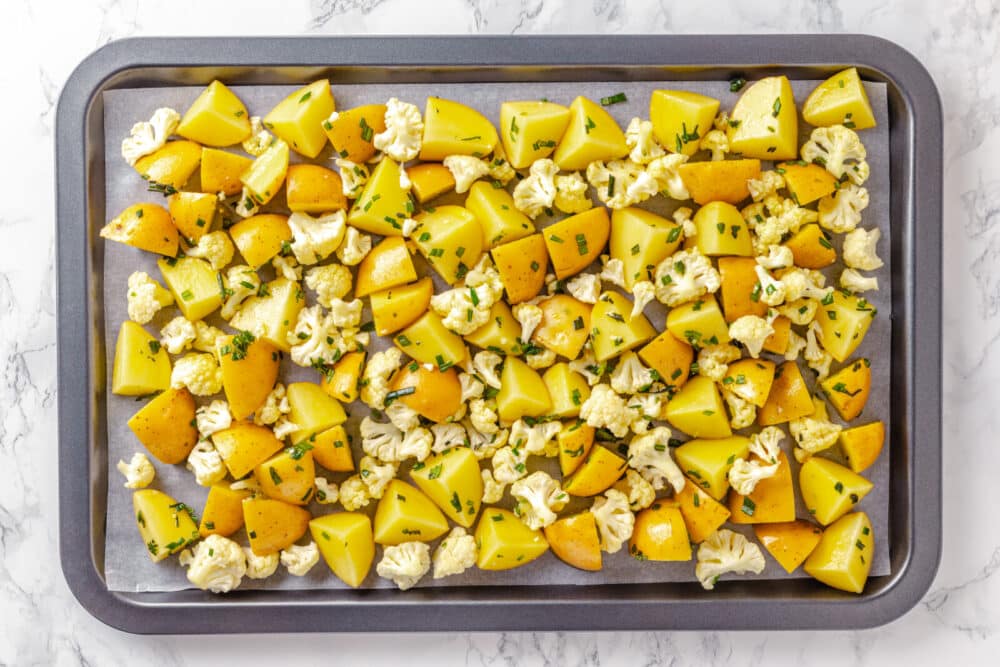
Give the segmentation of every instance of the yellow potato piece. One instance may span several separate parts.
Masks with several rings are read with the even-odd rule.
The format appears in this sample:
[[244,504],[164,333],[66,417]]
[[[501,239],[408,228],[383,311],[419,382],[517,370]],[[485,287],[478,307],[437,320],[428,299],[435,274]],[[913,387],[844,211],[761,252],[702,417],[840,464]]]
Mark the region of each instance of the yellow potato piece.
[[856,512],[843,517],[825,530],[818,544],[805,562],[804,570],[816,579],[834,588],[848,592],[862,594],[874,557],[874,533],[870,522],[865,512]]
[[862,412],[867,402],[871,387],[871,377],[870,362],[867,358],[857,359],[824,380],[820,384],[830,401],[844,420],[849,421],[858,417]]
[[629,542],[629,554],[636,559],[662,562],[673,561],[689,561],[692,557],[691,544],[680,508],[660,500],[648,508],[637,513],[632,535]]
[[654,90],[650,98],[649,117],[654,129],[654,135],[659,143],[669,151],[690,156],[697,152],[700,139],[713,128],[713,122],[720,106],[720,100],[689,91],[671,90]]
[[446,518],[430,498],[418,489],[398,479],[393,479],[388,483],[376,509],[374,517],[374,541],[381,545],[396,545],[410,541],[431,542],[448,531],[449,526]]
[[414,206],[407,190],[400,185],[400,178],[403,173],[399,165],[389,158],[383,158],[373,170],[361,193],[357,198],[347,217],[347,223],[363,231],[384,236],[402,236],[402,221],[414,214]]
[[371,159],[376,153],[373,143],[374,135],[385,131],[385,120],[386,106],[382,104],[374,104],[360,106],[337,114],[336,119],[323,119],[322,126],[337,156],[356,163],[364,163]]
[[413,218],[421,225],[413,236],[420,252],[447,283],[451,285],[463,279],[470,268],[476,265],[482,254],[484,246],[483,230],[475,216],[463,207],[451,205],[437,207],[434,211],[426,211]]
[[430,457],[426,461],[416,464],[411,471],[411,477],[418,488],[426,494],[445,514],[449,519],[462,526],[468,528],[474,524],[479,512],[483,494],[483,484],[478,461],[470,448],[458,447]]
[[797,364],[793,361],[788,361],[778,367],[775,372],[774,379],[766,403],[758,412],[758,425],[763,426],[768,426],[786,423],[792,420],[807,416],[812,415],[815,409],[811,399],[809,390],[803,379]]
[[309,511],[304,508],[277,500],[258,497],[243,500],[244,523],[251,549],[256,555],[261,556],[277,553],[298,541],[306,532],[311,517]]
[[249,473],[257,466],[282,448],[282,442],[275,437],[271,429],[248,422],[238,421],[229,428],[212,434],[212,441],[234,479],[241,479]]
[[[289,149],[288,144],[281,140],[277,140],[262,154],[258,156],[246,171],[240,177],[241,181],[249,192],[252,202],[259,206],[267,203],[280,191],[287,174],[289,163]],[[252,205],[246,208],[254,208]]]
[[294,505],[305,505],[309,503],[315,491],[315,481],[316,474],[312,453],[300,446],[280,453],[257,466],[254,471],[254,476],[265,496]]
[[531,368],[522,360],[513,356],[507,356],[501,374],[501,387],[496,397],[499,419],[509,423],[523,417],[542,417],[552,410],[552,402],[545,384],[538,372]]
[[730,123],[727,131],[730,151],[740,153],[746,158],[756,158],[764,160],[795,160],[798,156],[798,114],[790,84],[785,75],[774,77],[767,77],[751,84],[744,90],[730,115]]
[[402,237],[388,237],[379,242],[365,257],[358,266],[357,275],[354,288],[356,297],[361,297],[411,282],[417,279],[417,274],[405,241]]
[[727,372],[722,381],[723,386],[731,392],[758,407],[764,407],[774,380],[775,366],[774,362],[763,359],[753,359],[747,358],[729,364]]
[[594,516],[591,512],[585,511],[556,521],[543,529],[545,537],[555,555],[561,560],[574,567],[588,571],[598,571],[602,569],[602,557],[599,534]]
[[675,307],[668,312],[666,323],[667,330],[676,338],[696,347],[727,343],[730,339],[726,322],[714,296],[707,294],[693,301]]
[[343,192],[343,185],[340,175],[336,172],[319,165],[307,164],[295,164],[288,168],[286,187],[286,197],[288,208],[292,211],[298,211],[315,214],[326,213],[347,208],[347,199]]
[[678,503],[691,543],[699,544],[709,537],[729,519],[730,513],[726,506],[708,494],[702,487],[702,481],[696,483],[689,479],[680,493],[675,494],[674,500]]
[[844,293],[835,289],[821,304],[816,314],[815,320],[819,325],[822,333],[821,344],[838,362],[842,362],[852,354],[862,342],[876,314],[876,309],[863,297]]
[[871,466],[877,459],[883,447],[885,435],[885,428],[883,422],[877,421],[865,425],[843,430],[840,435],[839,440],[841,448],[852,471],[859,473]]
[[509,101],[501,104],[500,113],[500,135],[504,150],[512,166],[516,169],[528,168],[534,161],[547,157],[552,153],[562,137],[570,120],[570,108],[550,102],[540,101]]
[[419,158],[423,161],[440,161],[451,155],[473,155],[485,157],[491,153],[498,142],[497,130],[488,119],[477,111],[461,103],[437,97],[428,97],[424,115],[424,128]]
[[352,352],[344,355],[333,367],[332,373],[324,374],[321,378],[320,385],[323,390],[338,401],[349,403],[357,399],[359,395],[359,383],[366,356],[365,352]]
[[729,420],[718,389],[712,380],[703,376],[697,376],[689,379],[682,388],[678,391],[667,405],[666,412],[666,419],[674,427],[695,438],[724,438],[730,436],[732,432],[729,424]]
[[313,447],[312,452],[314,461],[331,472],[353,472],[355,468],[349,439],[343,426],[339,425],[309,437],[308,441]]
[[736,255],[746,257],[754,257],[754,250],[750,232],[744,219],[739,210],[731,204],[719,200],[703,205],[694,216],[693,221],[697,229],[696,242],[698,249],[703,255],[710,256]]
[[722,257],[717,261],[721,282],[720,294],[726,322],[732,322],[746,315],[764,317],[768,309],[767,305],[761,298],[762,293],[759,279],[756,273],[756,260],[752,257]]
[[267,284],[266,295],[249,297],[230,321],[230,326],[235,329],[259,332],[259,340],[265,340],[284,353],[290,350],[287,334],[294,328],[299,313],[305,304],[305,296],[298,283],[284,278],[279,278]]
[[610,256],[623,262],[626,287],[631,290],[636,281],[651,280],[656,266],[676,251],[684,238],[683,231],[679,225],[660,216],[638,208],[630,207],[613,210],[611,215],[610,236]]
[[411,183],[411,189],[418,202],[423,204],[455,188],[455,180],[450,170],[440,163],[422,163],[405,168],[406,174]]
[[778,165],[776,169],[783,175],[789,196],[800,206],[805,206],[833,193],[837,188],[837,179],[823,167],[813,163],[804,163],[786,162]]
[[335,575],[354,589],[359,587],[367,576],[375,557],[375,549],[371,521],[367,515],[353,512],[339,512],[312,519],[309,523],[310,532],[325,561]]
[[291,435],[292,442],[298,442],[314,434],[344,423],[347,417],[343,407],[338,401],[327,393],[317,384],[310,382],[298,382],[287,385],[286,394],[290,408],[288,419],[301,428]]
[[783,244],[792,251],[794,263],[799,267],[813,269],[821,269],[832,264],[836,261],[837,255],[833,247],[830,235],[817,224],[807,224],[802,227]]
[[496,187],[492,181],[479,180],[472,184],[465,202],[466,209],[473,214],[482,226],[487,247],[491,249],[501,244],[517,240],[535,233],[534,222],[515,207],[512,196],[506,189]]
[[728,495],[728,505],[732,515],[730,520],[736,524],[784,523],[795,520],[795,497],[792,472],[786,455],[782,452],[778,456],[779,468],[775,475],[758,482],[753,492],[746,497],[733,491]]
[[184,140],[169,141],[156,151],[137,160],[134,166],[137,172],[155,188],[168,194],[181,189],[188,183],[194,173],[199,167],[203,147],[196,143]]
[[228,537],[243,527],[244,518],[242,504],[243,500],[250,496],[250,491],[241,489],[231,489],[227,482],[211,485],[201,516],[201,521],[199,525],[199,533],[203,537],[213,534]]
[[422,365],[411,362],[395,373],[392,378],[390,385],[391,390],[386,397],[386,407],[390,406],[392,401],[399,400],[425,418],[438,423],[448,422],[462,408],[462,390],[456,369],[452,367],[441,370],[437,367],[428,368]]
[[700,486],[714,499],[720,501],[724,499],[729,488],[728,473],[736,458],[746,458],[749,453],[750,439],[739,435],[712,439],[693,439],[676,448],[673,452],[677,464],[694,483]]
[[186,111],[177,128],[177,134],[200,144],[213,147],[228,146],[244,141],[251,135],[251,125],[249,115],[244,104],[231,90],[218,80],[213,80]]
[[753,527],[757,539],[788,573],[792,573],[803,563],[819,542],[823,532],[821,528],[807,521],[801,520],[797,520],[784,523],[766,524],[758,524]]
[[262,214],[249,217],[235,224],[228,230],[234,244],[252,270],[256,270],[271,260],[280,253],[284,244],[292,242],[292,234],[287,222],[288,216],[276,214]]
[[541,234],[533,234],[526,237],[493,248],[491,254],[504,286],[509,303],[513,305],[533,298],[544,288],[548,257],[546,244]]
[[624,157],[629,151],[624,134],[612,116],[598,104],[582,96],[574,99],[569,108],[570,112],[569,123],[554,153],[552,158],[563,172],[585,170],[590,163],[596,161],[606,161]]
[[171,365],[169,357],[158,341],[149,334],[137,323],[127,320],[121,323],[116,342],[114,363],[112,371],[112,393],[119,395],[134,396],[142,396],[170,389]]
[[231,196],[241,193],[243,186],[241,177],[253,163],[252,159],[245,156],[213,148],[203,147],[200,165],[200,176],[201,192],[214,195],[220,192],[227,196]]
[[197,258],[183,257],[176,259],[160,259],[157,263],[166,285],[172,293],[176,303],[185,317],[192,321],[203,319],[220,307],[222,303],[219,274],[213,270],[208,262]]
[[533,335],[532,340],[568,359],[577,359],[590,334],[593,308],[591,305],[580,301],[571,296],[563,294],[557,294],[539,302],[538,306],[542,311],[542,318]]
[[395,287],[370,294],[371,308],[376,334],[383,336],[389,335],[410,325],[427,311],[434,289],[431,277],[425,277],[413,283]]
[[429,310],[415,322],[396,336],[393,341],[401,350],[419,363],[436,365],[441,371],[463,363],[468,356],[468,351],[462,338],[445,327],[440,317]]
[[215,195],[206,193],[184,192],[179,192],[168,197],[168,208],[172,222],[180,233],[185,238],[195,242],[211,229],[215,217],[218,201]]
[[481,327],[465,336],[465,340],[474,345],[485,350],[490,350],[500,354],[521,354],[522,346],[520,341],[521,329],[519,322],[515,319],[509,306],[502,300],[498,300],[491,308],[489,321]]
[[150,203],[141,203],[130,206],[103,227],[100,231],[100,237],[173,258],[177,253],[179,240],[178,231],[168,211],[161,206]]
[[631,317],[632,303],[618,292],[606,291],[600,296],[591,313],[591,341],[596,360],[601,362],[644,344],[655,336],[657,332],[647,318],[641,313],[635,317]]
[[856,68],[852,67],[834,75],[819,85],[807,98],[802,110],[804,120],[811,125],[822,127],[840,124],[858,130],[869,129],[877,124],[864,87]]
[[624,472],[628,462],[607,448],[595,445],[589,452],[574,473],[563,482],[563,488],[569,495],[586,497],[596,495],[605,491],[615,484]]
[[222,373],[223,389],[233,416],[237,419],[247,418],[261,407],[277,380],[280,366],[280,355],[277,348],[266,340],[256,339],[246,331],[235,335],[218,338],[216,344],[217,355]]
[[198,441],[198,432],[194,425],[196,405],[191,393],[185,388],[176,389],[170,388],[157,395],[128,420],[128,425],[139,440],[156,459],[167,464],[176,464],[185,460]]
[[606,207],[596,207],[564,219],[547,227],[543,233],[549,257],[557,278],[562,279],[575,275],[591,264],[603,251],[608,240],[610,232],[610,221]]
[[534,560],[546,552],[549,546],[541,531],[529,529],[515,514],[507,510],[490,507],[483,510],[474,535],[479,549],[476,566],[482,570],[495,571],[512,569],[526,564]]
[[595,429],[578,420],[573,422],[566,422],[557,437],[557,444],[559,448],[559,460],[561,472],[564,478],[573,474],[586,459],[593,447],[595,436]]
[[688,381],[691,364],[694,358],[694,351],[690,345],[676,338],[668,329],[662,332],[654,339],[639,350],[638,355],[642,362],[659,373],[661,379],[667,386],[672,395]]
[[761,171],[759,159],[729,159],[721,161],[702,161],[688,162],[679,166],[677,171],[693,201],[698,204],[707,204],[714,201],[726,202],[730,204],[738,204],[750,196],[747,179],[759,179]]
[[336,110],[328,79],[323,79],[314,82],[292,93],[272,109],[263,119],[264,126],[285,142],[295,151],[309,158],[317,157],[326,144],[327,138],[322,123]]
[[555,364],[545,371],[542,378],[552,402],[552,408],[549,415],[557,418],[578,417],[580,410],[580,406],[590,395],[590,388],[585,378],[571,369],[565,362]]
[[804,463],[799,472],[799,481],[800,493],[808,511],[821,525],[828,525],[848,512],[874,488],[872,483],[849,469],[829,459],[813,456]]
[[179,551],[192,542],[199,538],[199,531],[187,506],[161,491],[150,489],[143,489],[133,493],[133,508],[139,533],[153,562],[158,562]]

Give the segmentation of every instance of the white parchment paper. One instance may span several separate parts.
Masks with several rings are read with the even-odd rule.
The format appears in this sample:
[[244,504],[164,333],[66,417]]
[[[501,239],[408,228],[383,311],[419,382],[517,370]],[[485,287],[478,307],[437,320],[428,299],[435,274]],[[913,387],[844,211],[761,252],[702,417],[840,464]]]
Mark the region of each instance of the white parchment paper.
[[[625,91],[629,101],[606,107],[623,128],[633,116],[647,118],[650,92],[661,87],[691,90],[722,99],[722,109],[731,109],[739,94],[729,92],[729,82],[637,82],[433,84],[340,84],[331,82],[338,109],[384,101],[394,96],[423,108],[428,95],[454,99],[474,107],[496,123],[502,101],[546,98],[566,105],[580,93],[594,99]],[[133,398],[111,395],[110,372],[107,379],[108,487],[105,574],[109,589],[117,591],[169,591],[192,587],[174,556],[158,564],[151,563],[132,516],[131,490],[125,489],[114,464],[144,449],[125,423],[142,405]],[[889,146],[886,92],[884,84],[865,83],[879,126],[859,133],[868,150],[870,204],[863,215],[863,226],[881,228],[879,252],[886,265],[876,272],[882,291],[865,294],[879,312],[856,355],[872,359],[873,388],[866,410],[854,425],[881,419],[890,433],[890,301]],[[165,204],[160,195],[146,191],[146,184],[120,156],[120,143],[135,122],[148,119],[156,108],[169,105],[182,113],[201,91],[200,87],[110,90],[104,93],[106,150],[105,173],[107,220],[132,203],[147,201]],[[680,563],[637,562],[624,548],[617,554],[605,554],[603,571],[589,574],[562,563],[550,552],[528,565],[504,573],[483,572],[474,568],[461,575],[436,581],[427,576],[419,586],[582,584],[598,584],[694,581],[694,560]],[[119,325],[126,317],[126,282],[130,273],[140,269],[163,282],[153,255],[110,241],[104,247],[104,284],[105,344],[109,370]],[[889,574],[889,444],[875,464],[863,474],[875,484],[874,490],[857,506],[872,519],[875,536],[875,557],[871,575]],[[208,493],[182,465],[170,466],[153,461],[158,475],[153,485],[200,511]],[[305,578],[288,575],[283,568],[264,582],[245,579],[240,588],[308,589],[345,588],[321,561]],[[284,86],[234,87],[252,114],[262,116],[295,88]],[[280,381],[318,380],[316,372],[294,366],[286,357]],[[808,576],[800,570],[789,576],[762,547],[768,565],[758,580]],[[682,204],[661,197],[640,206],[666,215]],[[176,307],[163,311],[145,328],[158,338],[159,329],[177,313]],[[664,329],[665,308],[654,301],[645,312],[657,329]],[[792,81],[796,102],[800,105],[818,81]],[[799,518],[809,518],[797,490],[798,467],[787,438],[784,445],[795,474]],[[348,430],[355,432],[366,409],[359,402],[349,407]],[[558,478],[557,462],[532,456],[528,469],[544,468]],[[376,577],[373,567],[364,587],[392,587],[392,583]],[[588,507],[592,499],[574,499],[564,514]],[[827,269],[828,284],[835,284],[842,264]],[[326,472],[317,471],[339,484],[348,474]],[[314,516],[337,510],[327,506],[312,506]],[[452,194],[441,202],[461,203],[465,197]],[[804,377],[811,383],[815,375],[801,362]],[[362,456],[359,437],[355,437],[355,461]],[[753,538],[752,527],[731,527]],[[800,121],[802,141],[812,129]],[[243,530],[232,537],[246,545]],[[418,271],[430,272],[417,256]],[[265,279],[273,278],[268,267],[260,272]],[[329,146],[318,160],[330,160]],[[280,210],[280,201],[263,208]],[[542,217],[537,222],[540,228],[550,223]],[[385,341],[373,345],[374,350],[386,347]],[[839,255],[841,235],[834,241]],[[830,408],[831,418],[837,422],[836,411]],[[399,476],[408,479],[405,465]]]

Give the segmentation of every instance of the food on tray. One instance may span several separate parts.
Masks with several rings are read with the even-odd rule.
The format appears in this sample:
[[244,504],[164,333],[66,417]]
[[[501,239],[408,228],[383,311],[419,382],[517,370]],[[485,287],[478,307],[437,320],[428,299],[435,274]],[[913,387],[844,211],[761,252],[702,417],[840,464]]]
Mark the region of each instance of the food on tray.
[[[868,202],[866,150],[857,131],[875,125],[857,70],[849,69],[821,84],[804,103],[803,118],[814,127],[800,147],[797,108],[788,79],[773,76],[748,84],[733,105],[685,90],[656,90],[649,101],[649,117],[620,125],[611,112],[624,98],[505,101],[494,120],[459,101],[431,97],[421,106],[397,98],[338,111],[330,81],[313,81],[257,117],[222,82],[212,82],[183,114],[161,108],[123,140],[122,155],[166,202],[132,204],[103,227],[101,236],[158,255],[159,279],[137,270],[127,281],[128,320],[120,324],[112,375],[112,393],[150,398],[128,422],[138,441],[161,465],[185,464],[209,494],[198,521],[192,508],[157,489],[153,465],[142,452],[118,466],[134,493],[135,521],[154,562],[177,553],[195,587],[230,592],[245,578],[306,574],[322,558],[334,575],[353,588],[363,585],[372,568],[402,589],[469,569],[504,570],[525,565],[548,551],[574,568],[599,572],[608,558],[692,562],[692,575],[709,591],[728,573],[761,573],[767,552],[789,573],[799,568],[832,587],[861,593],[871,564],[875,534],[858,505],[873,486],[862,475],[883,449],[884,425],[862,419],[871,388],[870,362],[857,354],[876,312],[861,293],[877,288],[879,230],[861,227]],[[677,203],[669,218],[642,207],[654,198]],[[281,368],[290,363],[309,370],[311,380],[291,382]],[[799,493],[809,516],[795,514]]]

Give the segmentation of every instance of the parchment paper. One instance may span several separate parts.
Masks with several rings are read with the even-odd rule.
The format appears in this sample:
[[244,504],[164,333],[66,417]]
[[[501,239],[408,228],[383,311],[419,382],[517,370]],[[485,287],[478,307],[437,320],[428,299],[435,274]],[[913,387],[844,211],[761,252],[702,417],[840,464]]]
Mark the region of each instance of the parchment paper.
[[[739,94],[729,92],[729,82],[637,82],[342,85],[333,80],[333,91],[339,110],[398,97],[423,109],[428,95],[454,99],[474,107],[497,123],[501,101],[546,98],[566,105],[580,93],[595,100],[624,91],[629,101],[607,107],[623,129],[634,115],[647,119],[650,91],[661,88],[693,90],[722,99],[722,109],[731,109]],[[169,591],[192,587],[174,556],[158,564],[151,563],[132,516],[131,491],[124,488],[115,464],[144,449],[125,423],[142,405],[133,398],[111,395],[109,372],[107,394],[109,486],[105,565],[106,585],[114,591]],[[879,253],[886,265],[875,273],[882,291],[865,294],[879,312],[856,355],[872,359],[873,388],[866,410],[854,425],[881,419],[890,433],[890,310],[889,143],[885,84],[865,83],[879,126],[859,133],[868,150],[870,206],[864,212],[862,226],[882,229]],[[146,184],[120,156],[120,143],[135,122],[148,119],[156,108],[169,105],[182,113],[202,89],[194,87],[113,90],[103,93],[105,111],[107,220],[135,202],[164,202],[159,194],[147,192]],[[549,552],[530,564],[502,573],[485,572],[472,568],[463,574],[435,581],[428,574],[419,586],[581,584],[695,581],[693,561],[678,563],[638,562],[629,556],[625,547],[618,554],[604,554],[604,571],[586,574],[563,563]],[[119,324],[126,318],[126,284],[129,274],[138,269],[163,282],[153,255],[114,242],[105,243],[104,301],[106,354],[110,365]],[[871,517],[875,535],[875,557],[871,575],[889,574],[888,486],[890,461],[888,444],[876,464],[864,473],[876,487],[857,507]],[[170,466],[153,461],[158,475],[154,485],[200,512],[208,493],[182,465]],[[321,561],[306,577],[290,576],[283,568],[264,582],[245,579],[240,588],[304,589],[345,587]],[[286,86],[234,87],[252,114],[262,116],[294,89]],[[315,371],[294,366],[286,357],[280,381],[317,380]],[[768,566],[757,580],[807,576],[800,570],[789,576],[762,547]],[[660,196],[640,206],[667,215],[681,204]],[[160,328],[177,314],[176,308],[165,309],[145,328],[158,338]],[[664,329],[665,309],[654,301],[645,312],[658,331]],[[798,469],[787,438],[784,446],[793,467],[799,518],[809,518],[797,490]],[[792,81],[796,102],[800,105],[818,81]],[[558,479],[557,462],[532,456],[528,469],[544,468]],[[355,433],[366,408],[356,402],[347,429]],[[385,588],[393,584],[376,576],[374,566],[363,586]],[[573,499],[566,512],[587,508],[592,499]],[[314,516],[340,510],[339,506],[312,506]],[[829,284],[836,284],[841,262],[826,271]],[[317,473],[339,483],[348,475],[327,473],[318,468]],[[753,528],[728,526],[753,538]],[[355,437],[355,461],[361,458],[360,437]],[[815,375],[802,363],[803,374],[810,383]],[[811,128],[800,121],[801,133],[806,138]],[[426,264],[417,256],[418,270],[428,272]],[[243,530],[232,537],[246,545]],[[264,279],[272,279],[269,267],[260,273]],[[464,196],[451,195],[451,202],[462,203]],[[329,146],[319,159],[330,160]],[[263,208],[280,210],[280,201]],[[542,218],[537,221],[539,228],[551,222]],[[841,234],[835,240],[839,257]],[[408,479],[404,465],[399,477]],[[831,419],[839,420],[831,406]],[[509,507],[509,494],[501,505]],[[385,341],[372,347],[385,348]],[[300,543],[308,543],[308,532]]]

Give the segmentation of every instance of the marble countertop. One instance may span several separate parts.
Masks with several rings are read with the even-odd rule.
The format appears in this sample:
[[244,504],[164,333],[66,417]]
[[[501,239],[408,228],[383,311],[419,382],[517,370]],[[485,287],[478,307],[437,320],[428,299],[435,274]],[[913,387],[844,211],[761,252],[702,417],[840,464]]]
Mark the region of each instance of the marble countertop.
[[[664,0],[433,0],[441,11],[427,11],[431,0],[298,0],[273,13],[264,0],[223,3],[176,0],[170,4],[143,0],[49,3],[9,0],[2,9],[0,81],[8,99],[0,111],[7,155],[0,163],[0,360],[0,471],[0,665],[154,663],[160,665],[201,665],[271,660],[315,662],[333,657],[344,664],[376,664],[397,658],[403,646],[410,664],[603,664],[682,665],[739,664],[794,665],[908,663],[995,664],[1000,636],[1000,530],[988,493],[1000,453],[993,437],[1000,429],[999,392],[990,379],[1000,368],[1000,179],[992,167],[1000,144],[1000,5],[990,0],[963,0],[949,3],[878,0],[681,3]],[[503,633],[384,636],[332,635],[193,638],[131,636],[112,630],[90,617],[71,597],[59,570],[56,542],[56,395],[52,148],[53,112],[59,89],[75,65],[92,50],[116,38],[143,35],[236,35],[482,33],[735,33],[744,32],[868,32],[894,40],[917,55],[930,70],[942,94],[945,121],[944,362],[945,499],[944,550],[939,574],[927,597],[903,619],[873,631],[832,633]]]

